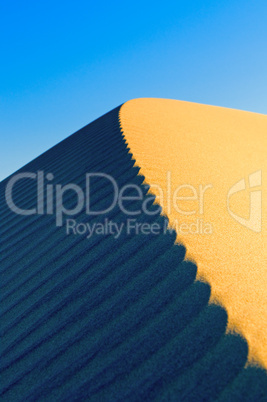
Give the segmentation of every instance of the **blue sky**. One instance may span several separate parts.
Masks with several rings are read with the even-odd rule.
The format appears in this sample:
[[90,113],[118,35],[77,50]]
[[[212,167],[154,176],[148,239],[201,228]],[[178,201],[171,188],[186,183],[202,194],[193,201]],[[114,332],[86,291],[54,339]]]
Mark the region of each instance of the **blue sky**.
[[241,109],[267,114],[267,0],[181,1],[137,1],[131,2],[115,1],[103,2],[79,1],[11,1],[1,0],[0,7],[1,62],[0,67],[0,180],[4,178],[49,148],[101,115],[129,99],[140,97],[155,97],[176,99]]

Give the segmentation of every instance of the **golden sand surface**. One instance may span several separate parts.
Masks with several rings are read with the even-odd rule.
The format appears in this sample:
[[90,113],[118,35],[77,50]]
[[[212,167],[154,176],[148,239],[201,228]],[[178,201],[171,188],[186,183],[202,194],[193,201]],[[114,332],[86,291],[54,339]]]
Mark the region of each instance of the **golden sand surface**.
[[121,127],[136,162],[162,207],[170,222],[177,230],[177,241],[183,243],[187,249],[187,258],[192,259],[197,263],[199,277],[208,281],[212,287],[212,300],[221,303],[228,311],[228,331],[238,330],[247,339],[249,347],[249,362],[255,361],[267,367],[267,200],[267,116],[259,114],[218,107],[173,100],[146,98],[130,100],[123,105],[120,112]]

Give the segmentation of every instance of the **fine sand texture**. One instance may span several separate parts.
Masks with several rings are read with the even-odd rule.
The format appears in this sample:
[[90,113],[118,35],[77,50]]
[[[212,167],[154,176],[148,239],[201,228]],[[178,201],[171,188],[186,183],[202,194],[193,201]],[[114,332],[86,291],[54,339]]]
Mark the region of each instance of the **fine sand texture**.
[[[118,107],[81,129],[29,163],[14,174],[26,172],[45,172],[45,183],[53,184],[54,191],[50,199],[46,199],[48,188],[36,187],[36,180],[24,178],[14,184],[12,198],[16,205],[27,210],[34,208],[38,198],[44,196],[44,210],[58,207],[55,186],[74,184],[86,194],[86,173],[101,173],[90,181],[90,207],[96,214],[89,214],[84,204],[75,214],[64,214],[62,226],[55,225],[59,216],[55,213],[20,215],[11,210],[4,194],[10,177],[0,183],[1,252],[0,261],[0,351],[0,401],[94,401],[98,402],[179,401],[221,401],[265,401],[267,393],[267,374],[262,367],[247,364],[248,344],[245,338],[236,333],[226,334],[228,315],[224,307],[211,302],[211,284],[199,279],[197,264],[185,260],[186,248],[175,241],[181,237],[174,231],[166,230],[168,220],[155,200],[155,195],[151,195],[121,131]],[[205,267],[211,271],[217,263],[221,273],[221,285],[234,282],[231,295],[243,295],[236,282],[227,281],[226,268],[218,264],[231,257],[230,248],[233,241],[228,233],[224,252],[219,247],[219,238],[208,244],[197,244],[209,237],[199,236],[191,239],[191,243],[182,238],[198,262],[203,273]],[[147,130],[147,147],[144,151],[151,171],[162,165],[160,161],[149,159],[153,136],[161,126],[164,133],[170,107],[166,108],[165,120],[160,120],[162,113],[161,101],[156,101],[151,111],[159,112],[159,123]],[[258,302],[252,305],[255,311],[245,306],[246,320],[238,304],[242,324],[247,325],[251,316],[255,318],[254,324],[259,331],[259,339],[263,339],[262,328],[264,318],[263,295],[257,294]],[[134,136],[139,147],[145,138],[141,116],[150,116],[142,100],[135,117],[138,126]],[[103,227],[107,222],[122,228],[121,234],[117,238],[108,230],[95,231],[89,238],[82,228],[89,226]],[[111,209],[114,198],[114,187],[102,174],[112,176],[120,190],[124,189],[124,212],[117,202]],[[190,167],[190,162],[184,165],[186,145],[185,140],[176,161],[176,174],[185,174]],[[72,211],[77,205],[77,193],[65,188],[64,207]],[[138,226],[159,228],[155,231],[128,231],[127,224],[133,218]],[[239,257],[228,272],[241,274],[240,282],[244,288]],[[258,292],[264,285],[254,279],[253,287],[248,285],[244,295],[249,295],[248,289]],[[250,249],[259,255],[261,251],[256,240]],[[237,253],[248,253],[249,242],[238,249]],[[254,253],[248,266],[242,259],[245,270],[253,269]],[[216,292],[223,289],[210,274]],[[68,231],[68,219],[74,220],[75,229]],[[159,145],[161,158],[171,155]],[[147,210],[133,217],[145,204]],[[47,173],[52,173],[55,178],[48,181]],[[142,197],[136,197],[137,186]],[[213,222],[217,214],[208,217]],[[208,262],[200,264],[204,257]],[[128,106],[122,108],[123,115]],[[169,102],[179,106],[179,102]]]
[[187,250],[187,258],[195,261],[198,267],[198,275],[211,283],[213,300],[223,304],[228,314],[228,331],[236,330],[242,333],[248,341],[249,349],[249,360],[259,362],[267,368],[267,202],[267,116],[248,112],[173,100],[147,98],[130,100],[123,105],[120,111],[121,128],[135,160],[146,180],[177,232],[177,241],[183,243]]

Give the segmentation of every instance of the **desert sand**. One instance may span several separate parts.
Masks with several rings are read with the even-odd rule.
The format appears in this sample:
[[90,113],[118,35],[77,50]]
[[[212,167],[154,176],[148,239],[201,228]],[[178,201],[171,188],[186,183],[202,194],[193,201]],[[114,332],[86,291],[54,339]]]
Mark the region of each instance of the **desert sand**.
[[177,230],[177,242],[181,242],[186,246],[188,259],[194,260],[198,267],[198,277],[208,281],[212,288],[212,300],[223,305],[228,313],[228,331],[237,331],[247,339],[249,347],[249,362],[258,362],[267,368],[267,214],[266,210],[267,188],[265,179],[267,175],[267,116],[259,114],[224,108],[173,100],[147,98],[131,100],[123,105],[120,112],[121,127],[136,162],[162,207],[170,222]]

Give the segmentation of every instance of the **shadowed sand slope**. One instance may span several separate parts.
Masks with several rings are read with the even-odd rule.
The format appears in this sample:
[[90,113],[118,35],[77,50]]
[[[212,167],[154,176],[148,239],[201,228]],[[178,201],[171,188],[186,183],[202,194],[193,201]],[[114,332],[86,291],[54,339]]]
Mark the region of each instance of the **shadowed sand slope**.
[[[267,366],[267,211],[266,207],[267,193],[266,179],[267,175],[267,116],[258,114],[173,100],[153,99],[137,99],[128,102],[122,106],[120,113],[121,128],[132,153],[146,180],[150,184],[172,225],[176,227],[178,234],[177,238],[185,244],[188,256],[197,262],[199,275],[207,279],[212,285],[212,296],[220,301],[226,307],[229,317],[229,329],[235,327],[242,331],[248,341],[251,360],[256,360]],[[187,199],[181,197],[192,197]]]
[[[61,226],[56,226],[56,218],[45,198],[44,207],[52,213],[26,216],[17,215],[8,208],[4,195],[9,178],[1,183],[1,304],[0,315],[1,329],[0,392],[2,401],[151,401],[213,401],[218,398],[222,401],[264,401],[267,386],[265,370],[254,367],[244,368],[247,360],[248,349],[246,340],[237,334],[226,334],[227,313],[223,307],[210,303],[210,284],[196,280],[197,266],[185,260],[185,247],[175,243],[177,233],[166,231],[166,220],[148,190],[123,137],[120,128],[117,108],[80,130],[21,169],[19,173],[43,171],[46,177],[50,172],[48,183],[63,185],[73,183],[85,191],[85,175],[92,172],[110,175],[116,180],[119,188],[131,184],[138,185],[150,214],[139,214],[135,219],[138,224],[158,224],[159,232],[146,234],[123,230],[117,239],[110,233],[95,233],[89,238],[84,234],[66,234],[66,215]],[[126,225],[131,213],[142,208],[140,199],[125,199],[126,214],[116,205],[103,215],[88,215],[85,209],[70,217],[80,224],[102,224],[107,220]],[[106,210],[113,200],[113,189],[103,177],[97,176],[92,183],[90,205],[94,211]],[[13,200],[19,208],[30,209],[36,205],[37,198],[36,183],[32,180],[24,179],[16,183],[13,192]],[[77,202],[75,191],[67,191],[64,198],[65,209],[73,209]],[[126,196],[137,195],[129,186],[125,192]],[[40,187],[37,195],[43,195]]]

